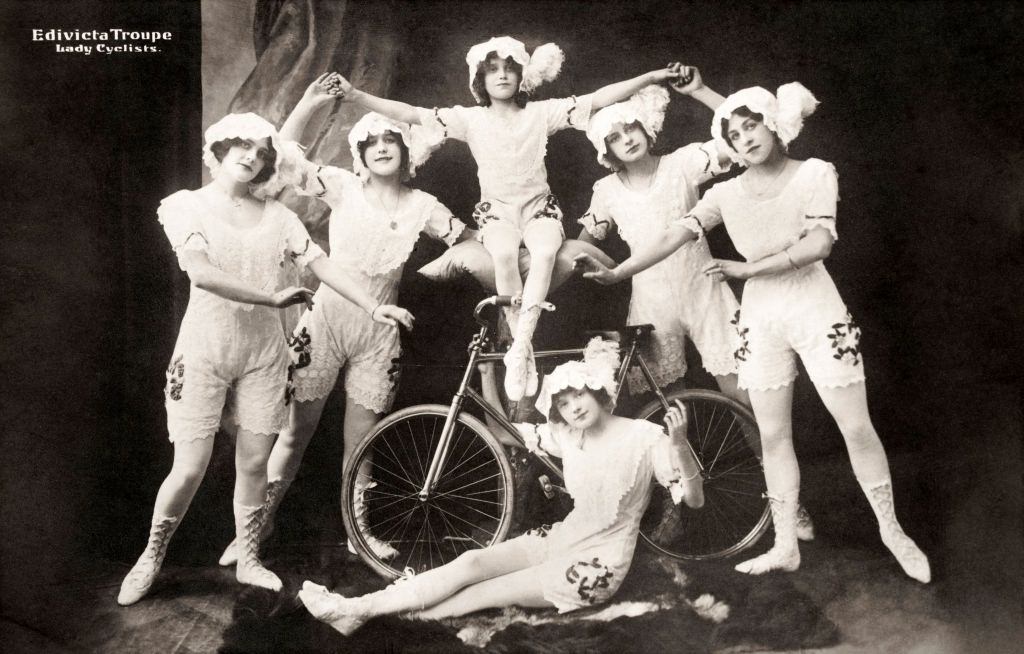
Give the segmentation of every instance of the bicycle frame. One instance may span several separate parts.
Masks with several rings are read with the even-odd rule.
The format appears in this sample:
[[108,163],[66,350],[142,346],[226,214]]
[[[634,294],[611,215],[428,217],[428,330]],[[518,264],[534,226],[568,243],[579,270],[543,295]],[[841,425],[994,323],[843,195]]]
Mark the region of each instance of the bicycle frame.
[[[452,431],[467,399],[475,403],[498,425],[521,446],[525,446],[525,442],[514,425],[502,409],[493,405],[486,397],[471,386],[471,382],[480,365],[502,363],[503,354],[482,351],[490,345],[488,338],[490,327],[487,321],[480,317],[481,311],[488,306],[508,305],[511,299],[501,296],[492,296],[478,303],[474,311],[474,318],[481,327],[468,346],[469,358],[460,384],[452,400],[435,454],[432,458],[424,484],[418,495],[421,502],[426,502],[434,491],[438,472],[443,466],[449,454]],[[616,376],[617,386],[614,400],[618,400],[628,370],[634,365],[639,366],[644,378],[666,411],[671,407],[639,351],[638,339],[632,338],[627,354],[623,358]],[[585,352],[583,348],[539,351],[534,354],[536,359],[579,356]],[[541,453],[535,453],[547,469],[561,479],[563,475],[560,466]],[[698,465],[703,469],[698,458]]]

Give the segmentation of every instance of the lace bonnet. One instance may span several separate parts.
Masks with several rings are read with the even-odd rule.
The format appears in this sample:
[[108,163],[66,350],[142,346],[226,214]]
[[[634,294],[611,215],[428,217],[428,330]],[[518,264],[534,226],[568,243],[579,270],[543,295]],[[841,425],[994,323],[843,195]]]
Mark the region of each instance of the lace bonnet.
[[525,46],[521,41],[508,36],[501,36],[473,46],[467,53],[466,62],[469,68],[469,81],[470,89],[477,102],[483,100],[472,87],[479,65],[486,60],[492,51],[501,59],[510,58],[524,68],[519,89],[530,94],[544,82],[550,82],[558,76],[564,61],[564,53],[555,43],[549,43],[536,47],[532,56],[527,53]]
[[594,337],[585,348],[583,360],[564,363],[555,368],[550,374],[546,375],[536,401],[536,408],[550,421],[553,400],[555,396],[567,389],[580,390],[586,388],[594,391],[605,390],[613,401],[617,391],[616,376],[619,365],[619,350],[617,342],[604,340],[599,337]]
[[605,139],[616,125],[627,125],[637,122],[641,124],[653,143],[661,130],[669,100],[668,90],[659,85],[648,85],[637,92],[627,100],[603,108],[591,117],[587,130],[587,135],[597,152],[597,159],[600,164],[614,171],[619,169],[607,157],[608,148]]
[[737,109],[745,106],[752,112],[761,114],[768,129],[777,135],[784,146],[788,146],[799,134],[802,129],[805,118],[814,112],[818,102],[811,92],[798,82],[792,82],[779,87],[776,96],[762,87],[750,87],[732,94],[716,109],[711,126],[712,136],[721,149],[727,152],[734,162],[745,165],[743,158],[728,142],[727,135],[722,133],[722,119],[728,120]]
[[372,136],[377,136],[389,131],[400,135],[409,152],[408,177],[414,177],[416,169],[426,162],[432,153],[440,144],[440,140],[430,138],[431,132],[418,126],[411,126],[406,123],[392,120],[374,111],[366,114],[355,123],[348,134],[353,171],[365,181],[369,174],[360,155],[358,145]]
[[275,126],[254,112],[228,114],[213,124],[205,131],[202,159],[212,175],[216,175],[221,163],[216,157],[212,149],[214,143],[234,138],[255,141],[267,137],[276,152],[275,171],[268,180],[259,184],[250,184],[250,190],[253,195],[261,199],[277,195],[285,186],[295,181],[298,176],[298,158],[304,157],[296,145],[282,141]]

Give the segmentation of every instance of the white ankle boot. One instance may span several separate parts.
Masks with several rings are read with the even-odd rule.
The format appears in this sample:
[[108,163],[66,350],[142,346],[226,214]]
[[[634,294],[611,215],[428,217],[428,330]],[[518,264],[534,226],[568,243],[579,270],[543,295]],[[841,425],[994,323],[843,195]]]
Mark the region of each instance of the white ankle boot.
[[282,587],[282,582],[278,576],[263,566],[258,556],[259,542],[259,535],[263,525],[265,517],[263,506],[250,507],[234,502],[234,509],[236,528],[236,548],[238,559],[236,566],[236,579],[241,583],[279,591]]
[[532,339],[542,311],[555,311],[555,306],[547,302],[540,302],[527,307],[523,307],[518,316],[513,343],[503,359],[506,368],[504,385],[506,394],[509,400],[518,402],[525,396],[531,396],[537,394],[539,379],[533,354]]
[[[259,536],[259,544],[264,543],[274,531],[274,515],[289,486],[281,477],[268,482],[265,500],[262,508],[265,514],[265,518]],[[237,540],[235,537],[227,547],[218,561],[218,565],[225,566],[235,565],[238,561]]]
[[870,503],[878,520],[882,541],[895,557],[906,574],[914,579],[926,584],[931,580],[930,566],[927,558],[914,541],[907,536],[898,522],[895,515],[891,480],[887,478],[879,482],[869,484],[861,483],[862,488]]
[[[399,552],[387,542],[379,539],[369,533],[367,510],[365,503],[365,492],[376,487],[377,483],[372,481],[367,483],[360,479],[355,482],[353,511],[356,524],[363,539],[367,544],[376,557],[382,560],[388,560],[397,556]],[[348,550],[353,554],[357,554],[350,537],[347,542]]]
[[179,523],[180,518],[168,516],[153,519],[149,539],[146,549],[124,579],[117,599],[118,605],[127,606],[135,603],[147,594],[160,570],[165,556],[168,543]]
[[309,581],[305,581],[298,595],[301,601],[313,617],[328,624],[336,630],[346,636],[350,635],[370,618],[373,617],[370,611],[370,602],[365,597],[353,598],[346,598],[338,594],[329,592],[327,588]]
[[774,570],[793,571],[799,568],[800,556],[796,531],[797,522],[798,492],[794,490],[775,497],[768,495],[771,507],[775,534],[775,541],[771,549],[764,554],[736,565],[735,570],[748,574],[759,575]]

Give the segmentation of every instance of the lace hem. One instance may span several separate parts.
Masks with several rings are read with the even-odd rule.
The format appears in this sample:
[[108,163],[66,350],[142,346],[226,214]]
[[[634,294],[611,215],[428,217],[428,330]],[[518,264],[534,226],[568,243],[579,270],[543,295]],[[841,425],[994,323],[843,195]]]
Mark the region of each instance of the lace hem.
[[805,216],[803,229],[800,235],[802,237],[808,233],[811,229],[820,227],[825,229],[831,233],[834,241],[838,240],[838,236],[835,217],[829,216]]
[[[173,443],[180,442],[187,443],[214,437],[219,429],[217,426],[212,428],[202,428],[194,430],[184,430],[177,428],[169,430],[168,440]],[[188,435],[182,435],[183,432]]]
[[699,218],[691,214],[687,214],[681,218],[674,220],[672,224],[684,227],[694,233],[697,237],[698,242],[705,239],[706,235],[705,229]]
[[782,380],[758,383],[749,383],[749,380],[745,380],[741,372],[738,384],[742,390],[765,391],[769,391],[781,389],[793,383],[797,376],[795,372],[786,379]]
[[738,367],[733,356],[714,358],[704,358],[702,354],[702,366],[707,372],[713,376],[724,376],[738,373]]

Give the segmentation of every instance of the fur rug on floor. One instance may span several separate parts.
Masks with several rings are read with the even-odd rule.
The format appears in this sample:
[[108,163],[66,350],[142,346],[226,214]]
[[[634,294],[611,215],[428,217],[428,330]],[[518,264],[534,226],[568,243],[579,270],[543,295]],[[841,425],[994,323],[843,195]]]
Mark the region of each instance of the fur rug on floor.
[[240,595],[219,651],[229,653],[326,652],[385,652],[414,654],[432,652],[537,652],[545,654],[646,652],[698,653],[719,651],[780,650],[820,647],[834,644],[838,638],[836,627],[807,595],[796,588],[788,575],[776,574],[754,577],[738,574],[728,564],[681,564],[663,561],[640,548],[632,571],[611,604],[561,615],[554,610],[526,610],[515,608],[482,612],[462,618],[439,621],[409,620],[391,616],[373,619],[348,638],[312,618],[295,597],[303,579],[311,579],[349,596],[380,589],[383,582],[352,558],[333,562],[321,561],[316,570],[285,576],[285,589],[279,594],[252,588]]

